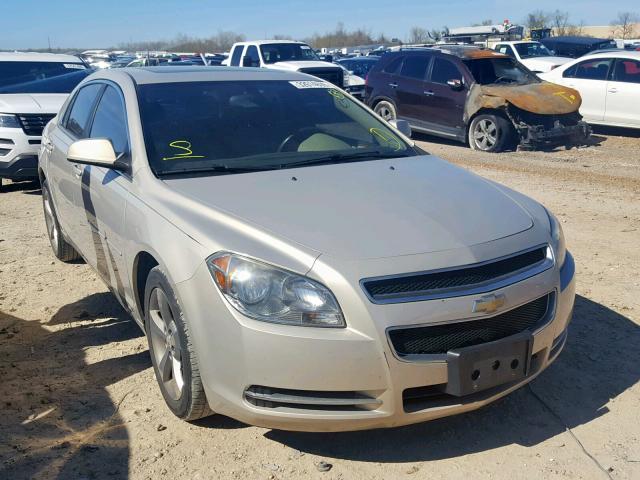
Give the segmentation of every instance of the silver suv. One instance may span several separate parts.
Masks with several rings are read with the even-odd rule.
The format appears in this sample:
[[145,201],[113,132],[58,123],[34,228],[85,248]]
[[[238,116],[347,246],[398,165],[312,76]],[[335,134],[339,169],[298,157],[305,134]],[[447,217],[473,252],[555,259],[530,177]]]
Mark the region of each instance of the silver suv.
[[0,190],[3,178],[14,180],[37,179],[37,155],[41,145],[41,134],[46,123],[54,117],[74,87],[90,73],[85,64],[77,57],[68,55],[25,53],[9,53],[1,52],[0,57]]
[[557,357],[565,343],[574,300],[574,266],[557,219],[536,201],[430,155],[413,145],[401,121],[394,127],[333,85],[304,74],[260,69],[176,67],[105,70],[88,77],[74,92],[58,116],[45,129],[39,167],[46,223],[54,254],[63,261],[82,257],[93,267],[147,335],[155,375],[169,410],[188,421],[216,412],[252,424],[282,429],[328,431],[389,427],[413,423],[476,409],[505,395],[536,377]]

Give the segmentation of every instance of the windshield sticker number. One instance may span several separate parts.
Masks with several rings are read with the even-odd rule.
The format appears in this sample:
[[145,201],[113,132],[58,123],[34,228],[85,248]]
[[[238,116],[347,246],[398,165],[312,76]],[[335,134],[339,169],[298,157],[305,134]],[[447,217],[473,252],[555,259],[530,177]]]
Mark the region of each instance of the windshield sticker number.
[[387,145],[397,151],[402,149],[402,145],[398,139],[393,136],[389,133],[377,128],[370,128],[371,135],[375,137],[381,144]]
[[333,85],[327,82],[319,81],[289,81],[290,84],[299,89],[312,89],[319,88],[328,89],[333,87]]
[[194,155],[191,149],[192,146],[190,141],[185,140],[177,140],[170,143],[169,142],[169,146],[182,153],[177,153],[173,156],[167,157],[163,157],[162,160],[176,160],[183,159],[204,158],[204,155]]
[[64,63],[63,66],[67,69],[75,69],[84,70],[85,68],[85,66],[81,64]]

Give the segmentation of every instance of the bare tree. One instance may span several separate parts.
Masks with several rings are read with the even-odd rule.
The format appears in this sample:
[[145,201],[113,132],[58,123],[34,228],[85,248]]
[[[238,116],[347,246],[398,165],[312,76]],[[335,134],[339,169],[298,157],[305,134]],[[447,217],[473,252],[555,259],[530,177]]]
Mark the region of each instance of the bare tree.
[[611,21],[612,30],[612,34],[623,39],[633,38],[635,35],[635,27],[639,20],[638,14],[633,12],[619,12],[615,20]]
[[413,26],[410,30],[408,41],[409,44],[420,44],[428,42],[430,39],[429,32],[425,29],[421,27]]
[[530,30],[534,29],[547,28],[549,24],[549,14],[541,10],[537,10],[528,14],[525,23],[526,27]]
[[488,26],[493,25],[493,20],[491,19],[485,19],[479,23],[475,23],[471,25],[473,26]]
[[575,25],[571,25],[567,27],[566,35],[573,36],[591,36],[584,33],[585,22],[582,19],[579,24]]
[[568,34],[568,29],[570,28],[569,21],[569,13],[557,10],[551,14],[552,21],[552,25],[554,32],[556,36],[564,36]]

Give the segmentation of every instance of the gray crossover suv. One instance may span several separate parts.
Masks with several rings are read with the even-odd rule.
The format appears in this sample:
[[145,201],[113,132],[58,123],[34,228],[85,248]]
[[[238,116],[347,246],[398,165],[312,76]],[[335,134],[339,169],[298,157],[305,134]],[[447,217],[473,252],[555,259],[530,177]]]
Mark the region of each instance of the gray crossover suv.
[[397,426],[473,410],[505,395],[539,375],[558,355],[565,343],[574,300],[574,262],[566,250],[560,223],[542,205],[516,192],[429,155],[413,145],[402,122],[388,123],[333,85],[302,73],[228,68],[175,67],[106,70],[95,73],[77,87],[59,113],[45,128],[39,164],[46,224],[55,256],[64,261],[81,257],[94,268],[147,335],[152,362],[162,394],[171,412],[188,421],[216,412],[256,425],[295,430],[335,431]]

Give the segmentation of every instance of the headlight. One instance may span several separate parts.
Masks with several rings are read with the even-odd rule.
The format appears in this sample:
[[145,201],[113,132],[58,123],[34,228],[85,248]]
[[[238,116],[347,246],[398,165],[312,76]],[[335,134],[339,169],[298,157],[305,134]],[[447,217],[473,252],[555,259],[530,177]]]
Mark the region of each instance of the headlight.
[[566,245],[562,227],[559,221],[552,213],[547,210],[547,214],[549,219],[550,225],[551,242],[556,261],[559,267],[562,267],[564,263],[566,255]]
[[231,305],[246,316],[262,321],[290,325],[320,327],[346,327],[342,313],[334,296],[326,287],[306,277],[244,257],[226,252],[220,252],[208,258],[207,263],[215,283]]
[[0,113],[0,128],[21,128],[20,124],[17,117],[15,115],[9,114]]

